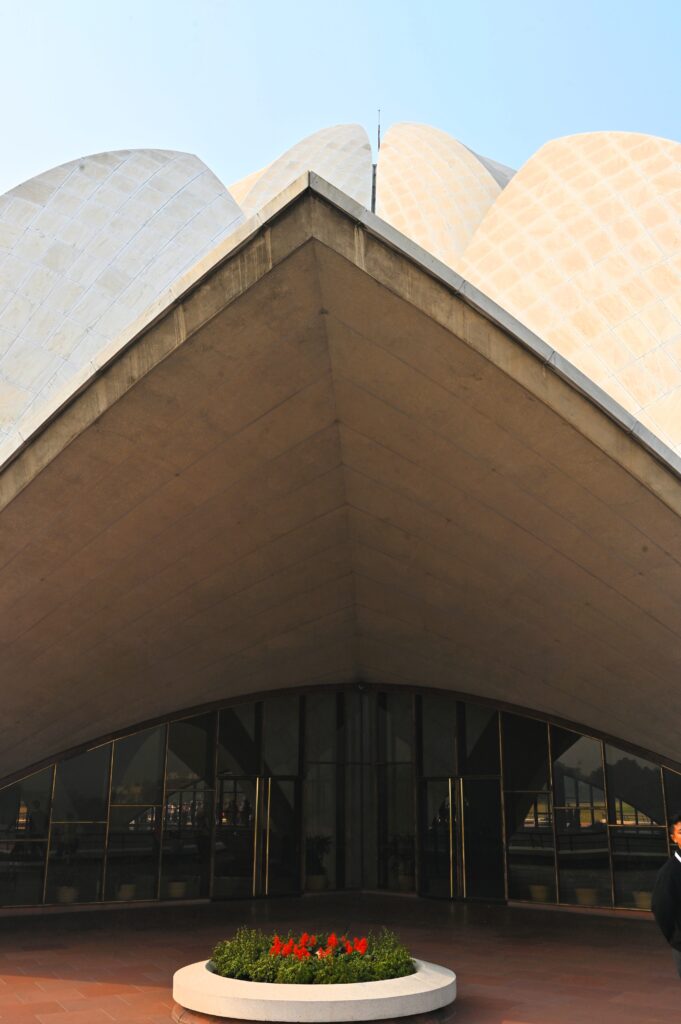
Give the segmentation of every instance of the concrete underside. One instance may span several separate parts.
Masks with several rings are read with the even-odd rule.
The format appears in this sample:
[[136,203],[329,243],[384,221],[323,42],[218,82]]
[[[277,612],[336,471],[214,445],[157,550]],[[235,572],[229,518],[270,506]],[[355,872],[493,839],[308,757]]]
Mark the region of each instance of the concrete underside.
[[440,687],[537,710],[678,759],[681,695],[676,685],[681,661],[681,485],[677,477],[582,394],[395,245],[363,228],[346,212],[308,190],[229,252],[50,423],[0,475],[0,775],[6,775],[80,743],[189,706],[276,688],[359,680]]

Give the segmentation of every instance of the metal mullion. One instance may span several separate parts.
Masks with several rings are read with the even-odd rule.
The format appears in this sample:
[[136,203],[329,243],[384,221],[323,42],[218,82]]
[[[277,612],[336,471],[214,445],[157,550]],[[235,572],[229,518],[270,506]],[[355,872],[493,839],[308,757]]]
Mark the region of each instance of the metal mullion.
[[508,869],[507,832],[505,792],[504,754],[503,745],[502,713],[498,710],[497,715],[500,768],[499,780],[500,786],[501,828],[503,858],[504,870],[504,896],[507,903],[509,898]]
[[269,896],[269,873],[270,851],[270,824],[271,802],[271,790],[272,778],[270,775],[267,780],[267,796],[265,854],[265,874],[264,895]]
[[663,812],[665,820],[665,830],[667,838],[667,846],[668,856],[672,855],[669,827],[669,815],[666,792],[664,773],[661,765],[658,765],[660,776],[660,783],[662,788],[663,804]]
[[48,829],[47,843],[45,859],[42,893],[42,904],[46,904],[46,895],[48,876],[49,857],[51,848],[52,828],[52,814],[56,782],[57,763],[55,762],[52,767],[52,783],[51,787]]
[[447,778],[448,789],[449,811],[449,877],[450,899],[454,900],[455,896],[454,854],[453,819],[454,808],[453,803],[452,777]]
[[110,831],[111,795],[113,776],[113,767],[115,740],[110,743],[109,772],[107,794],[107,811],[104,844],[104,851],[102,873],[100,882],[101,886],[101,901],[104,901],[108,866],[108,843]]
[[219,709],[215,711],[215,724],[212,781],[212,791],[213,795],[210,828],[209,878],[208,883],[208,898],[213,900],[215,857],[217,806],[218,762],[219,756],[220,722],[221,713]]
[[253,853],[252,876],[252,896],[257,897],[258,867],[258,859],[260,820],[260,782],[261,778],[259,774],[255,780],[254,814],[253,835]]
[[600,740],[601,759],[603,778],[603,787],[605,806],[606,830],[607,835],[611,893],[612,907],[616,907],[614,868],[611,834],[609,818],[610,809],[609,788],[605,755],[605,746],[604,741]]
[[163,766],[162,795],[162,799],[159,834],[159,848],[157,868],[157,885],[156,889],[157,893],[156,898],[160,901],[161,893],[161,888],[163,857],[163,845],[165,836],[166,818],[167,792],[167,775],[169,736],[170,723],[166,722],[165,727],[165,736]]
[[553,774],[553,753],[552,746],[551,727],[549,722],[546,722],[547,736],[548,775],[549,793],[549,811],[551,815],[552,829],[554,848],[554,872],[555,902],[560,903],[560,882],[558,864],[558,848],[556,824],[554,783]]

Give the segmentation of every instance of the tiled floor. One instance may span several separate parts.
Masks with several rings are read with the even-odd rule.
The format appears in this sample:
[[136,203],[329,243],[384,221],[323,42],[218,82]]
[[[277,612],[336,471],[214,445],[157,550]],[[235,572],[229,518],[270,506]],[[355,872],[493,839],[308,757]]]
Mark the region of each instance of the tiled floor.
[[208,957],[214,943],[241,923],[317,930],[329,926],[360,932],[384,923],[396,928],[417,956],[450,966],[457,972],[459,985],[455,1024],[660,1024],[681,1021],[681,981],[676,976],[669,951],[651,922],[521,908],[450,905],[407,898],[318,896],[295,900],[110,911],[0,919],[0,1023],[24,1024],[170,1024],[172,972],[181,965]]

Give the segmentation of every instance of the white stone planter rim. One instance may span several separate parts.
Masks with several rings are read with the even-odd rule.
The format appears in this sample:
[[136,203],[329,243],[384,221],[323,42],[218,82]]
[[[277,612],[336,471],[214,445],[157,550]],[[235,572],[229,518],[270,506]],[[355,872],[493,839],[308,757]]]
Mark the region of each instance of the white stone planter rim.
[[416,972],[410,976],[387,980],[329,985],[264,983],[223,978],[211,970],[209,961],[203,961],[183,967],[175,973],[173,981],[173,997],[175,1002],[187,1009],[213,1015],[245,1020],[317,1024],[326,1022],[367,1021],[388,1019],[430,1012],[450,1004],[456,997],[456,975],[445,967],[414,959]]

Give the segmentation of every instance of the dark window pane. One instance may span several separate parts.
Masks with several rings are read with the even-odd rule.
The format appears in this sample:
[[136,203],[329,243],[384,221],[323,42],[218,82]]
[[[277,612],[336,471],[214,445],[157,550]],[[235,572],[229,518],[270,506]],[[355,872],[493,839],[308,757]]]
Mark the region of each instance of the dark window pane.
[[34,905],[42,903],[46,843],[42,841],[0,841],[0,906]]
[[324,763],[307,765],[304,794],[305,804],[305,888],[309,891],[319,891],[336,887],[336,766]]
[[613,867],[615,891],[615,902],[617,906],[650,909],[652,889],[654,885],[656,874],[668,856],[666,830],[658,828],[628,827],[610,829],[613,857]]
[[264,703],[263,714],[263,755],[265,775],[297,775],[299,768],[299,700],[297,696],[287,694],[279,697],[267,698]]
[[305,754],[307,762],[331,762],[336,760],[337,711],[338,699],[336,692],[325,693],[308,695],[305,699]]
[[54,802],[52,816],[54,821],[104,821],[107,816],[109,774],[111,751],[111,745],[108,744],[77,756],[57,763]]
[[455,774],[456,700],[449,695],[441,694],[425,694],[421,699],[422,751],[422,775],[427,776],[449,776]]
[[408,691],[392,691],[378,694],[377,712],[378,716],[378,762],[397,763],[410,762],[412,758],[413,734],[413,694]]
[[167,775],[167,786],[168,790],[183,789],[195,786],[212,787],[215,720],[214,714],[207,714],[171,723],[168,734]]
[[560,898],[562,903],[590,906],[608,906],[612,904],[607,825],[603,820],[595,820],[594,816],[585,812],[581,807],[555,809]]
[[506,790],[517,791],[548,790],[548,758],[547,727],[545,723],[511,714],[502,713],[502,730],[504,765],[504,786]]
[[49,806],[51,794],[53,769],[51,767],[34,774],[0,791],[0,838],[9,835],[24,839],[43,838],[47,836],[49,820]]
[[507,794],[505,800],[507,827],[508,892],[510,899],[530,900],[534,902],[554,902],[556,898],[554,866],[554,845],[549,793],[527,794]]
[[47,888],[47,903],[75,903],[96,901],[100,899],[105,837],[105,824],[75,824],[67,822],[52,825],[48,863]]
[[628,753],[607,744],[605,750],[607,775],[610,822],[617,825],[635,826],[653,824],[667,826],[664,817],[660,772],[659,767],[644,759]]
[[163,767],[165,736],[165,727],[158,727],[115,741],[112,780],[112,802],[119,804],[158,804],[162,802],[163,786]]
[[501,812],[501,796],[499,782],[493,779],[464,779],[463,784],[463,826],[465,847],[466,889],[466,898],[489,899],[504,899],[504,867]]
[[554,799],[557,806],[570,807],[581,807],[590,811],[593,819],[599,822],[602,818],[605,805],[601,744],[598,740],[552,726],[551,731],[553,766]]
[[673,771],[667,769],[663,769],[667,811],[670,820],[681,813],[681,775]]
[[415,883],[414,785],[412,766],[405,764],[379,766],[378,773],[378,851],[379,887],[396,891],[414,891]]
[[455,879],[454,874],[453,849],[455,821],[450,821],[451,810],[450,803],[450,785],[449,780],[438,779],[425,781],[422,787],[421,811],[419,892],[423,895],[445,898],[453,898]]
[[184,899],[200,898],[208,896],[211,838],[211,823],[213,816],[214,793],[198,786],[174,791],[167,801],[163,837],[161,899]]
[[226,778],[219,780],[215,845],[214,887],[213,894],[215,898],[242,897],[252,896],[253,887],[253,871],[256,788],[255,780]]
[[256,724],[256,703],[248,703],[224,709],[220,713],[218,760],[218,775],[223,776],[257,775],[260,771],[260,753],[258,747]]
[[156,898],[161,834],[161,811],[160,807],[132,808],[115,807],[111,810],[107,852],[105,899],[125,901],[138,900],[148,900]]
[[474,704],[460,704],[459,721],[459,770],[461,775],[500,775],[500,760],[498,722],[498,712],[488,707]]

